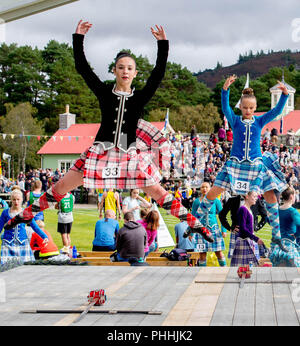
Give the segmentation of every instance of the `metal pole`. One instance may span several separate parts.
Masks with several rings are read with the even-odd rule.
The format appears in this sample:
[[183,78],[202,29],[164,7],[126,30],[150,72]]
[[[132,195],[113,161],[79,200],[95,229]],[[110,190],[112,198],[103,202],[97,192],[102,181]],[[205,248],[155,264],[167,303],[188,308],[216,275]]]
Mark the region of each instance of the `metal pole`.
[[8,157],[8,178],[10,181],[10,167],[11,157]]

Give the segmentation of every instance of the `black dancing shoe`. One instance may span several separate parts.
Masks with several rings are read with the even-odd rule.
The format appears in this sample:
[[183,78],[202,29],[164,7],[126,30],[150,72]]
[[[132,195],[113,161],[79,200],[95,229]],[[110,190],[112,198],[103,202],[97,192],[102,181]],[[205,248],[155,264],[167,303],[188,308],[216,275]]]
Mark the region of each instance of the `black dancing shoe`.
[[206,228],[205,227],[195,228],[188,227],[186,231],[184,232],[183,237],[186,238],[192,233],[197,233],[201,234],[202,237],[207,241],[212,243],[214,240],[211,232]]
[[16,216],[9,220],[5,223],[4,228],[5,230],[9,230],[15,228],[18,224],[22,223],[29,224],[31,223],[32,219],[25,219],[21,216],[18,213]]

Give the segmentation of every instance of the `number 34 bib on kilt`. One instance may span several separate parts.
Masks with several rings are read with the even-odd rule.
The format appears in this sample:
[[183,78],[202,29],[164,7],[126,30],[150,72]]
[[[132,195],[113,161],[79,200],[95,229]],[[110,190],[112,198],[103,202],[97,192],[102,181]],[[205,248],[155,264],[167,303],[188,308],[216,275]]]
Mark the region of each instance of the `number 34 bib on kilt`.
[[246,193],[249,192],[250,184],[248,181],[236,180],[235,179],[234,186],[234,190],[238,192],[239,191]]

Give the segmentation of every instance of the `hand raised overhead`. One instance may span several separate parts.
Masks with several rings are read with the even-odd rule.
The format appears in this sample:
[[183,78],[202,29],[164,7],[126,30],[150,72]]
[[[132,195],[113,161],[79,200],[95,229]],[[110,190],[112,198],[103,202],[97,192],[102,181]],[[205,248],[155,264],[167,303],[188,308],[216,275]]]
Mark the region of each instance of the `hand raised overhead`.
[[226,90],[230,87],[230,85],[234,83],[237,78],[237,76],[235,75],[231,75],[233,76],[228,77],[225,82],[223,86],[223,89]]
[[282,82],[278,81],[277,81],[279,84],[278,89],[282,90],[282,92],[286,95],[288,95],[288,91],[287,88]]
[[92,26],[92,24],[88,22],[83,22],[81,19],[78,24],[75,32],[76,34],[80,34],[85,35],[89,30]]
[[167,38],[164,30],[162,26],[155,25],[156,29],[155,30],[152,26],[151,29],[151,31],[154,37],[158,40],[166,40]]

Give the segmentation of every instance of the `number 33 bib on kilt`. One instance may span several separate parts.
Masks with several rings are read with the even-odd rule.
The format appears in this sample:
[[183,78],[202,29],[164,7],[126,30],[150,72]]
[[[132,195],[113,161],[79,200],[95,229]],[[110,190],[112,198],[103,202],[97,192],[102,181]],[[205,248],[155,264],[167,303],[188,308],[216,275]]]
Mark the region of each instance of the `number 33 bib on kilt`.
[[103,168],[102,173],[102,177],[103,179],[114,178],[118,178],[120,177],[121,169],[120,167],[113,166],[109,166],[108,164],[108,166]]

